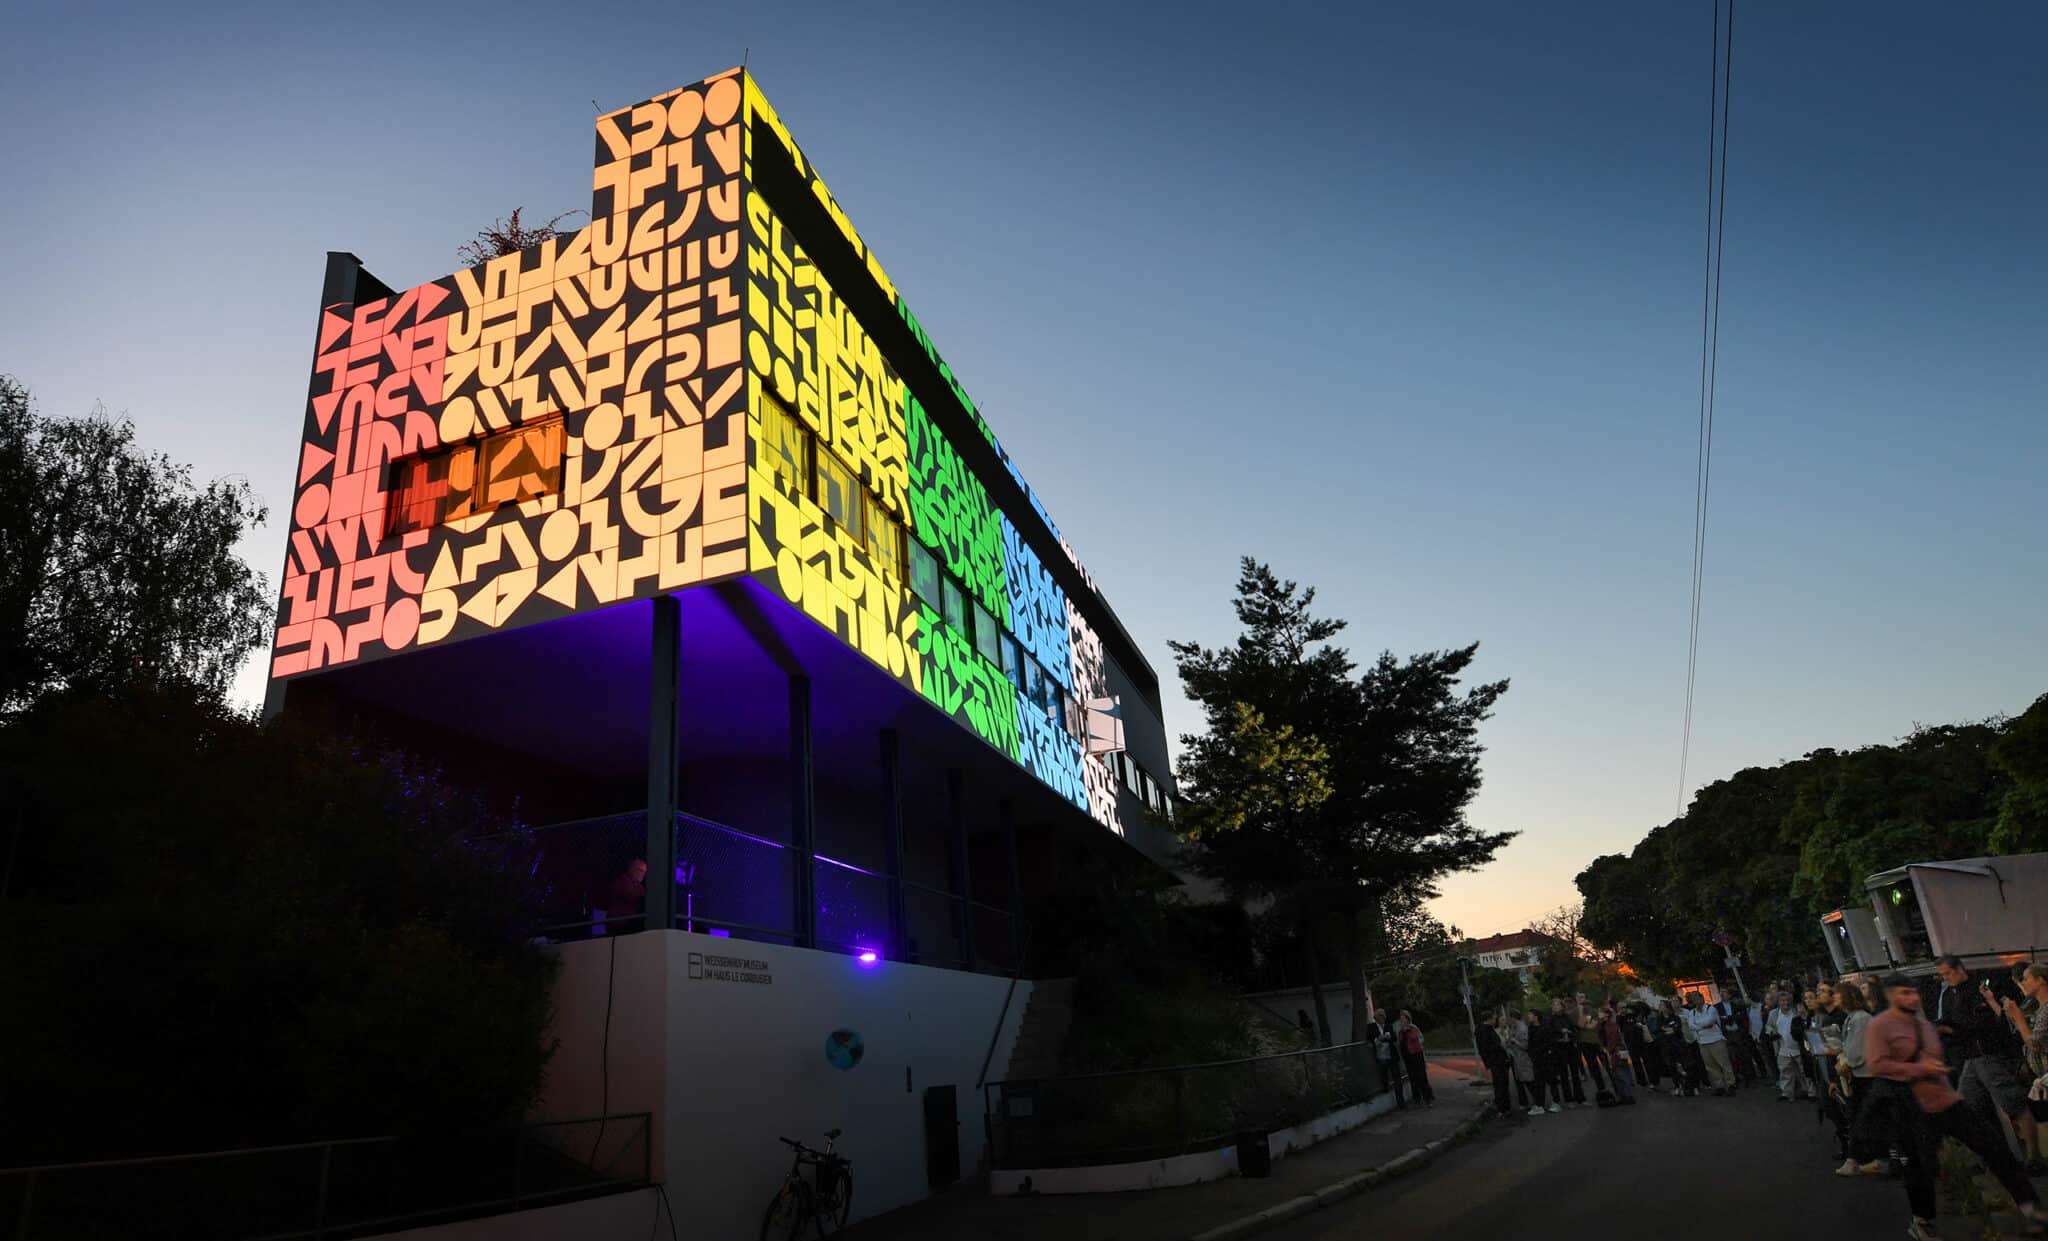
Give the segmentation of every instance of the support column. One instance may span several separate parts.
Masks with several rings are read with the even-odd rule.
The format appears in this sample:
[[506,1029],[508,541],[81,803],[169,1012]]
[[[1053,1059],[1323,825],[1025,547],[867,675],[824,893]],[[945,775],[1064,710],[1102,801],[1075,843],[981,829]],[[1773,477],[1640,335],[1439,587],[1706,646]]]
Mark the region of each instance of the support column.
[[903,826],[899,736],[893,729],[880,732],[880,751],[883,825],[886,849],[886,867],[889,878],[889,955],[892,960],[908,960],[908,935],[903,885]]
[[664,594],[653,599],[648,761],[647,766],[646,927],[664,929],[674,926],[676,848],[675,825],[679,803],[679,760],[678,739],[680,608],[675,596]]
[[789,676],[789,706],[793,874],[794,929],[797,946],[808,948],[816,946],[815,844],[815,803],[811,681],[804,675]]
[[958,927],[957,939],[964,968],[972,969],[974,961],[973,931],[969,904],[971,885],[964,806],[964,774],[960,768],[948,768],[947,781],[949,813],[948,833],[949,853],[949,886],[955,897],[954,906]]
[[1018,959],[1022,951],[1021,932],[1023,921],[1023,909],[1019,855],[1013,802],[1005,797],[998,804],[998,817],[1008,875],[1008,909],[1010,917],[1010,953],[1013,968],[1021,964]]

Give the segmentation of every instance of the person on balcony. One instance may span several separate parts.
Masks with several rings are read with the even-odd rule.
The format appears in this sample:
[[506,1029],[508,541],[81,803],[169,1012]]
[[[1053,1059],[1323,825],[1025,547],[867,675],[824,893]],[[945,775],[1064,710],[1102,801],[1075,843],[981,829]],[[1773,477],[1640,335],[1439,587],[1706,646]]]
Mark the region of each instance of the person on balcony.
[[647,864],[646,860],[636,858],[615,878],[607,898],[605,913],[606,932],[613,934],[640,929],[644,922]]

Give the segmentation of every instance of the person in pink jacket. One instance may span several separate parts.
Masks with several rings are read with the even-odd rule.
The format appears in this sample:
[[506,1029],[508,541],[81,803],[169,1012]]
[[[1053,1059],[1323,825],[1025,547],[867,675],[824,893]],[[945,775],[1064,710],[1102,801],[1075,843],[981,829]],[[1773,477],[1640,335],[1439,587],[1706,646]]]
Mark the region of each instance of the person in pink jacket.
[[2045,1218],[2039,1208],[2036,1191],[2001,1137],[1989,1131],[1969,1108],[1961,1105],[1961,1096],[1950,1084],[1939,1034],[1922,1013],[1919,985],[1903,974],[1891,974],[1881,982],[1888,1006],[1864,1030],[1864,1053],[1871,1077],[1895,1084],[1889,1091],[1900,1144],[1907,1155],[1905,1186],[1912,1218],[1908,1236],[1916,1241],[1934,1241],[1939,1235],[1935,1226],[1938,1155],[1943,1137],[1953,1138],[1976,1154],[2009,1192],[2028,1221],[2039,1223]]

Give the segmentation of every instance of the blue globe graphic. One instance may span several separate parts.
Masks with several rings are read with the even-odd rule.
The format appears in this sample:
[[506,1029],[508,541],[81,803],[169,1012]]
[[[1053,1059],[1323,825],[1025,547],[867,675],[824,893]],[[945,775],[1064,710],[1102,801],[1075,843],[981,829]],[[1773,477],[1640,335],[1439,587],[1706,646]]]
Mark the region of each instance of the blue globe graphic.
[[840,1070],[849,1070],[858,1064],[864,1055],[864,1041],[858,1032],[843,1028],[834,1030],[826,1039],[825,1051],[828,1062]]

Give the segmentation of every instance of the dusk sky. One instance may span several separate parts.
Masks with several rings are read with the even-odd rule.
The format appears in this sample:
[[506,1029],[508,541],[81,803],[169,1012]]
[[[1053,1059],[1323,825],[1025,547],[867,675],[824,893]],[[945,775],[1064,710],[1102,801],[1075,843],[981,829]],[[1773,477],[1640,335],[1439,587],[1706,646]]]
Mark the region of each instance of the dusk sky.
[[[245,474],[274,513],[244,552],[276,586],[326,250],[350,250],[394,287],[446,274],[458,243],[515,206],[540,218],[588,206],[592,116],[738,64],[743,56],[1166,680],[1169,731],[1199,723],[1175,688],[1167,639],[1229,640],[1236,558],[1249,553],[1317,589],[1359,658],[1482,642],[1477,676],[1514,680],[1491,724],[1477,824],[1524,833],[1490,868],[1448,881],[1437,912],[1473,935],[1511,929],[1574,897],[1573,874],[1672,817],[1677,791],[1692,539],[1710,4],[1106,5],[134,5],[29,1],[11,6],[0,96],[0,235],[8,238],[0,359],[52,414],[126,410],[145,441],[209,476]],[[1690,786],[1823,747],[1887,742],[1914,726],[2018,712],[2048,687],[2048,78],[2048,5],[1745,4],[1737,17],[1713,492]],[[240,693],[260,696],[261,658]]]

